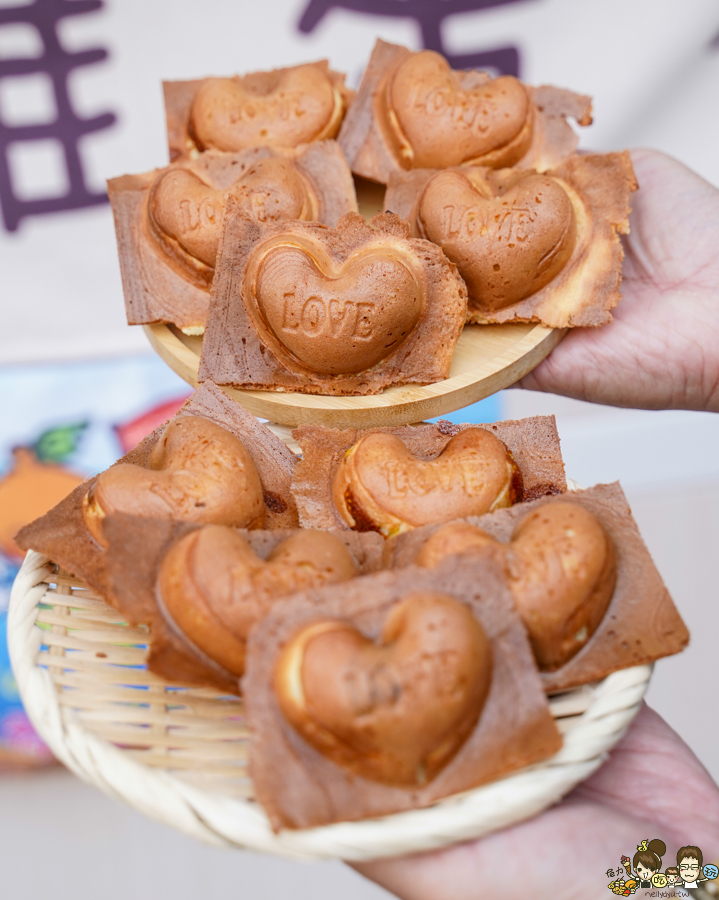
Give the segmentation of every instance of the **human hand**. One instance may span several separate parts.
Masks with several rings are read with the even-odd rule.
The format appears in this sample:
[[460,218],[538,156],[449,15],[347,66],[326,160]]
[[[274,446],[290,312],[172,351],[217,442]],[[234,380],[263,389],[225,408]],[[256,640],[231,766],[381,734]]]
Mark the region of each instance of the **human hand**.
[[674,408],[719,411],[719,191],[676,160],[653,150],[636,150],[631,153],[640,189],[632,196],[631,232],[624,240],[625,257],[620,290],[623,296],[607,327],[573,329],[536,369],[522,379],[515,387],[555,393],[612,406],[652,409]]
[[667,843],[666,864],[674,865],[673,852],[684,845],[700,846],[707,861],[719,857],[719,789],[684,741],[654,712],[643,705],[632,726],[603,767],[556,806],[530,820],[477,841],[426,854],[354,864],[357,871],[406,900],[475,900],[480,897],[514,900],[573,900],[611,897],[604,871],[629,851],[630,857],[641,839],[659,837]]

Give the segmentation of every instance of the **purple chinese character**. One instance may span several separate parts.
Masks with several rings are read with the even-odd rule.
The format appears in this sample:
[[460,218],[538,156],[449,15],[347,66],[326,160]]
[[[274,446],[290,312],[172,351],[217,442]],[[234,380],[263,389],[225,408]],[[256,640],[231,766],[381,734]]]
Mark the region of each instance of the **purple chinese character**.
[[451,54],[445,50],[441,34],[443,20],[452,14],[493,8],[507,4],[528,1],[524,0],[310,0],[299,22],[299,31],[306,33],[311,32],[330,9],[338,8],[368,15],[396,17],[410,17],[416,20],[421,30],[424,48],[441,52],[447,59],[454,69],[480,68],[492,68],[503,74],[519,75],[520,69],[519,51],[515,46],[509,46],[463,54]]

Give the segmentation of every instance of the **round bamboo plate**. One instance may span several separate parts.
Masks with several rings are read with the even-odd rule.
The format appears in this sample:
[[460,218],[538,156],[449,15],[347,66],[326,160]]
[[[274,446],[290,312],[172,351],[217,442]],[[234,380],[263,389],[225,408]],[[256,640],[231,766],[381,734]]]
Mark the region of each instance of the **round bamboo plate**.
[[429,850],[479,837],[532,816],[551,805],[598,768],[634,718],[648,686],[652,666],[640,666],[613,673],[603,681],[551,697],[550,707],[564,738],[564,747],[553,758],[500,780],[420,809],[380,818],[297,831],[273,832],[261,807],[253,799],[253,787],[247,773],[248,736],[241,699],[210,690],[170,684],[145,670],[148,631],[129,627],[120,614],[91,593],[78,579],[54,570],[45,557],[30,550],[13,587],[8,624],[9,652],[24,705],[37,731],[60,760],[81,778],[142,812],[203,841],[217,845],[252,849],[290,857],[360,860]]
[[[548,328],[540,324],[466,325],[455,349],[448,379],[431,385],[392,387],[372,396],[331,397],[289,392],[257,391],[223,387],[226,393],[255,415],[283,425],[319,424],[338,428],[355,427],[362,428],[415,423],[446,414],[474,403],[516,382],[541,362],[561,340],[567,330]],[[156,324],[143,326],[153,347],[163,360],[184,380],[196,388],[202,341],[202,337],[186,335],[169,325]]]

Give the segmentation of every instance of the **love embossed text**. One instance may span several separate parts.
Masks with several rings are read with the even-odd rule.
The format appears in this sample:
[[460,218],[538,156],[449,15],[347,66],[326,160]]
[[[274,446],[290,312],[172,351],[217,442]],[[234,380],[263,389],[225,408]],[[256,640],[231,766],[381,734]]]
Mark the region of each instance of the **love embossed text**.
[[435,693],[441,696],[452,697],[462,688],[459,654],[455,649],[438,648],[430,652],[403,660],[401,671],[397,665],[383,661],[366,668],[350,668],[342,675],[342,683],[349,706],[356,716],[366,715],[382,707],[391,707],[399,703],[404,692],[412,694],[421,681],[431,684]]
[[458,237],[470,240],[476,236],[498,241],[505,240],[510,247],[514,241],[522,243],[531,236],[531,229],[537,217],[528,207],[511,206],[494,213],[492,209],[483,209],[477,206],[465,206],[445,205],[442,210],[442,231],[446,238]]
[[[211,228],[220,224],[224,213],[224,208],[222,203],[210,197],[203,197],[199,201],[194,199],[184,199],[180,201],[181,227],[182,233],[187,234],[201,228]],[[259,222],[273,221],[276,217],[269,210],[272,199],[278,206],[277,192],[266,191],[246,191],[247,204],[253,218]]]
[[375,310],[374,301],[331,298],[315,295],[299,300],[294,292],[284,293],[281,329],[285,334],[296,334],[300,332],[308,338],[327,336],[360,340],[373,340],[373,317]]
[[487,480],[485,466],[477,466],[477,460],[473,458],[450,457],[444,461],[443,465],[428,465],[408,467],[403,459],[386,459],[380,463],[378,473],[386,484],[387,495],[394,499],[412,496],[425,496],[436,491],[448,493],[460,490],[470,497],[478,496],[487,488]]
[[486,92],[480,94],[475,92],[457,90],[451,85],[440,85],[426,90],[425,85],[417,85],[412,94],[408,105],[410,109],[420,110],[431,116],[437,116],[470,129],[476,127],[479,132],[485,133],[493,126],[491,116],[499,109],[499,105],[493,97]]
[[294,360],[316,372],[332,375],[365,371],[393,353],[412,332],[421,317],[423,306],[422,288],[409,266],[395,257],[373,251],[358,254],[338,271],[320,264],[303,248],[280,244],[270,249],[262,259],[250,288],[261,329],[269,327],[279,352],[291,354]]
[[220,205],[210,197],[204,197],[198,201],[189,199],[180,200],[181,228],[182,233],[186,234],[200,228],[210,228],[218,224],[224,211]]

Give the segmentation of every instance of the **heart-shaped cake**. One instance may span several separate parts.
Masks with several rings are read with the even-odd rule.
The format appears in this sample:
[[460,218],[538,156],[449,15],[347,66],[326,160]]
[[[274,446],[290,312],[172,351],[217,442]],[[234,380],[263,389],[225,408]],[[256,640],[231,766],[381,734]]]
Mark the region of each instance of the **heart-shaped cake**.
[[465,173],[457,171],[441,172],[430,178],[417,204],[417,226],[421,235],[438,244],[457,266],[467,285],[471,307],[492,311],[504,308],[536,292],[555,278],[570,259],[575,244],[576,228],[575,214],[571,199],[558,180],[549,175],[506,170],[483,177],[479,172]]
[[275,601],[296,591],[349,579],[357,574],[357,567],[349,551],[339,539],[329,533],[309,530],[300,531],[278,544],[264,560],[257,556],[245,539],[232,528],[220,525],[209,525],[191,532],[173,544],[162,560],[157,579],[157,595],[165,613],[192,643],[227,671],[238,677],[244,673],[246,643],[250,628],[262,617]]
[[108,515],[119,512],[145,517],[248,527],[262,527],[265,507],[260,478],[250,453],[236,436],[204,416],[181,416],[170,422],[150,454],[148,467],[126,463],[116,464],[98,475],[83,501],[83,516],[87,529],[100,545],[105,546],[101,521]]
[[227,197],[231,193],[246,214],[261,222],[316,218],[317,198],[292,161],[277,156],[256,161],[229,189],[219,190],[206,183],[199,175],[185,167],[171,167],[158,176],[148,194],[147,213],[151,231],[164,250],[190,268],[194,274],[204,274],[208,285],[214,270]]
[[257,146],[295,147],[301,144],[334,137],[340,126],[344,110],[344,99],[326,69],[318,65],[307,64],[271,73],[260,73],[244,77],[204,79],[195,95],[190,112],[189,131],[199,150],[213,149],[235,151]]
[[401,787],[421,786],[432,780],[459,750],[480,717],[492,680],[492,649],[485,632],[467,605],[451,596],[435,591],[410,592],[387,616],[379,642],[372,641],[345,620],[326,620],[304,627],[284,646],[275,670],[274,687],[283,714],[304,739],[330,759],[365,778]]
[[482,530],[465,522],[450,523],[437,530],[422,547],[414,562],[432,568],[447,556],[492,546],[504,555],[506,571],[519,613],[527,629],[540,670],[550,672],[559,669],[582,649],[597,629],[609,606],[616,582],[616,558],[614,546],[599,520],[581,505],[566,500],[543,504],[531,512],[516,526],[509,544],[499,542]]
[[384,96],[386,119],[397,149],[399,161],[406,168],[441,168],[468,163],[497,166],[511,166],[527,152],[532,138],[533,106],[524,85],[512,76],[503,76],[469,89],[463,89],[447,61],[438,53],[428,50],[408,55],[388,77]]
[[320,247],[280,243],[267,250],[254,271],[249,287],[251,297],[259,322],[264,323],[280,346],[298,363],[314,372],[333,375],[361,372],[372,367],[394,352],[412,333],[421,318],[424,307],[424,288],[413,263],[400,252],[394,253],[370,247],[355,254],[343,265],[336,269]]
[[473,515],[480,515],[498,508],[512,505],[521,496],[521,476],[511,454],[503,443],[489,431],[477,428],[465,430],[451,438],[439,456],[429,461],[417,459],[397,435],[380,432],[365,435],[347,451],[334,476],[333,503],[348,527],[361,531],[375,530],[386,536],[398,534],[418,526]]
[[392,213],[377,215],[368,223],[357,212],[343,215],[335,227],[300,221],[261,224],[245,215],[231,196],[228,202],[198,376],[199,380],[251,389],[293,391],[331,395],[369,395],[395,384],[429,384],[448,377],[452,355],[467,316],[467,292],[463,280],[439,247],[427,241],[408,239],[408,225]]

